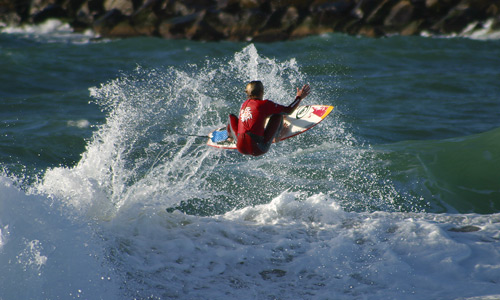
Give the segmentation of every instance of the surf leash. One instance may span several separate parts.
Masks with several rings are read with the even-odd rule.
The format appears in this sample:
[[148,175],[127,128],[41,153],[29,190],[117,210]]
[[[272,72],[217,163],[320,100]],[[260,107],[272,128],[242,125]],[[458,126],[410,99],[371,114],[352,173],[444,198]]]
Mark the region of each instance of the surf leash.
[[186,134],[178,133],[178,135],[185,136],[194,137],[203,138],[207,138],[210,136],[206,135],[202,135]]

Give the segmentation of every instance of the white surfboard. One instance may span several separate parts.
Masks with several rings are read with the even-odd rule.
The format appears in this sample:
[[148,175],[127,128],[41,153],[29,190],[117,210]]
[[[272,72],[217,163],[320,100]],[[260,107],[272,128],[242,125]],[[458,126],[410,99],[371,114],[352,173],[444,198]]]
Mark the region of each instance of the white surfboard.
[[[319,123],[330,114],[334,107],[326,105],[308,105],[306,106],[300,106],[290,115],[286,115],[284,119],[283,128],[280,135],[281,136],[280,141],[287,139],[307,131]],[[209,138],[207,142],[207,145],[217,148],[226,149],[236,149],[236,143],[233,141],[227,141],[228,135],[226,127],[222,127],[209,134]]]

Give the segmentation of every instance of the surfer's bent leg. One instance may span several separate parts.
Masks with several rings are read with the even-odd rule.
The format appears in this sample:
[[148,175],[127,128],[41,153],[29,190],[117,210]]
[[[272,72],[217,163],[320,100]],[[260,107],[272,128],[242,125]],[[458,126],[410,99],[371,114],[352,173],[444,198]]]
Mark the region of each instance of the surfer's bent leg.
[[248,154],[254,156],[258,156],[266,153],[269,149],[270,144],[265,143],[263,136],[256,135],[250,132],[246,132],[240,136],[237,146],[240,153],[244,154]]
[[[280,114],[275,114],[270,117],[270,119],[264,131],[264,136],[257,135],[250,132],[246,132],[240,135],[240,137],[237,141],[237,148],[240,153],[255,156],[259,156],[265,154],[269,149],[273,141],[273,139],[278,138],[280,133],[283,126],[283,116]],[[233,119],[230,114],[230,123],[228,126],[228,130]],[[235,116],[234,118],[237,123],[237,119]]]
[[229,120],[227,128],[228,136],[234,139],[235,140],[237,140],[237,134],[236,134],[238,126],[238,119],[234,114],[230,114],[229,116]]
[[269,144],[268,148],[274,139],[278,137],[280,133],[283,126],[283,115],[279,114],[275,114],[271,116],[269,121],[265,129],[264,134],[264,142]]
[[266,127],[264,132],[264,136],[260,136],[250,133],[252,132],[245,133],[250,137],[252,141],[252,151],[251,155],[258,156],[268,152],[273,141],[273,139],[278,137],[281,131],[283,123],[283,116],[279,114],[275,114],[271,116],[271,117]]

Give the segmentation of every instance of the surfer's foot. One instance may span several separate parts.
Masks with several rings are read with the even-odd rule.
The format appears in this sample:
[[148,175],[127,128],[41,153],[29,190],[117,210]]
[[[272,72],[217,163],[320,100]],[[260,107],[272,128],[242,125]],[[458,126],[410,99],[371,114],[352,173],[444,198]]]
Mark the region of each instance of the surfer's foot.
[[278,142],[285,136],[288,131],[289,128],[289,124],[284,122],[283,127],[279,135],[273,139],[273,143],[277,143]]

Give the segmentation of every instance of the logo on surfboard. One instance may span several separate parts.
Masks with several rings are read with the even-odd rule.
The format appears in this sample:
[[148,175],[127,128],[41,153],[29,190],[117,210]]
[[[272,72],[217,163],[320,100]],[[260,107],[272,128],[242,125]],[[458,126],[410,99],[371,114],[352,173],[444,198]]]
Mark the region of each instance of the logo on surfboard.
[[296,115],[296,119],[300,119],[304,117],[309,111],[311,107],[309,106],[301,106],[303,107],[299,107],[299,109],[297,111]]
[[322,107],[318,107],[320,108],[313,107],[313,114],[317,115],[318,117],[322,118],[325,113],[328,109],[327,105]]

